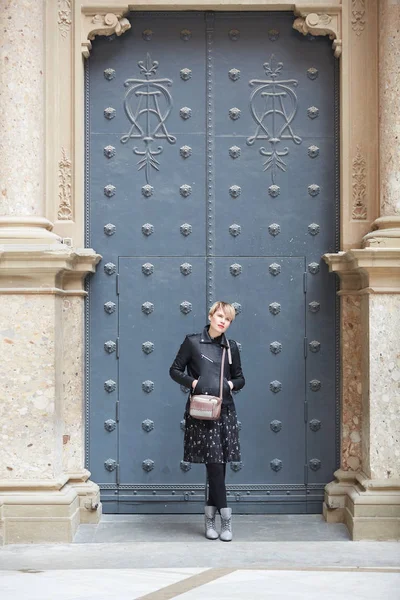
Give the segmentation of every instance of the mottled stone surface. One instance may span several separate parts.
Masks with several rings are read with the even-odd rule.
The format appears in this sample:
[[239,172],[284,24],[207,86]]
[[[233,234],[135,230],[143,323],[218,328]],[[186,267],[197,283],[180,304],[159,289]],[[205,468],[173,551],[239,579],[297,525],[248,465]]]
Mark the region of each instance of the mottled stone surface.
[[359,471],[361,467],[361,431],[362,409],[362,380],[361,375],[362,345],[361,322],[361,303],[359,295],[341,296],[341,337],[342,359],[342,429],[341,452],[341,469]]
[[400,215],[400,121],[398,117],[400,113],[400,6],[399,0],[379,0],[379,52],[380,136],[380,170],[381,192],[381,216],[387,216]]
[[84,426],[85,422],[84,409],[84,319],[84,301],[82,297],[71,297],[62,299],[63,337],[63,367],[62,372],[63,384],[62,388],[63,402],[63,469],[67,472],[80,472],[84,465]]
[[42,215],[44,186],[44,31],[44,2],[28,0],[1,0],[0,5],[0,120],[1,127],[0,146],[0,215]]
[[370,469],[372,478],[400,478],[400,295],[396,294],[388,295],[370,295],[369,304],[370,334],[369,338],[370,358],[370,450]]
[[51,479],[60,472],[60,452],[56,452],[57,438],[56,382],[54,365],[56,353],[55,332],[58,299],[51,295],[1,295],[0,328],[1,359],[0,364],[1,397],[0,406],[0,479]]

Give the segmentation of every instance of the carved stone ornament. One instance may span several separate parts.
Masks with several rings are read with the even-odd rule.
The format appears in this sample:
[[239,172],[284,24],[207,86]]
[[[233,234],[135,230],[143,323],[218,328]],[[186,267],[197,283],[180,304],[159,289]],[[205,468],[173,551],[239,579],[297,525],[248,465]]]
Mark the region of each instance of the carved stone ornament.
[[183,275],[187,276],[187,275],[191,274],[192,270],[192,265],[188,263],[184,263],[180,265],[180,271]]
[[116,423],[113,419],[109,419],[104,422],[104,427],[106,431],[111,432],[115,430],[116,428]]
[[334,51],[334,56],[338,59],[342,51],[341,26],[341,19],[340,8],[335,9],[331,8],[330,13],[318,13],[309,12],[300,8],[294,11],[299,17],[293,22],[293,28],[304,35],[323,36],[328,35],[333,42],[332,47]]
[[283,464],[281,460],[276,458],[270,462],[271,469],[276,472],[277,472],[282,469]]
[[367,211],[366,196],[367,192],[366,175],[366,159],[361,153],[360,147],[357,144],[356,154],[352,162],[352,197],[353,201],[352,212],[352,218],[356,220],[367,220]]
[[150,459],[147,459],[142,462],[142,467],[144,471],[149,472],[154,469],[154,461]]
[[72,169],[72,165],[71,161],[66,154],[66,150],[62,147],[61,154],[61,159],[58,164],[59,169],[58,173],[59,183],[59,206],[57,216],[58,220],[72,220],[72,207],[71,203],[72,197],[71,187]]
[[191,312],[192,308],[192,304],[191,303],[187,301],[183,301],[180,305],[180,311],[185,315]]
[[83,13],[82,18],[82,41],[81,45],[82,49],[82,53],[85,58],[89,58],[92,45],[91,43],[97,35],[102,36],[110,36],[114,34],[120,36],[126,31],[130,29],[131,25],[127,18],[123,17],[123,14],[119,13],[93,14]]
[[183,472],[188,472],[191,468],[191,464],[190,462],[182,461],[180,463],[180,467]]
[[142,429],[147,433],[151,432],[154,428],[154,423],[153,421],[149,419],[145,419],[142,423]]
[[71,0],[58,0],[58,24],[61,35],[64,38],[66,38],[70,30],[72,22],[71,17]]
[[352,0],[352,18],[351,22],[353,31],[355,31],[356,35],[360,36],[365,27],[366,22],[365,17],[365,0]]
[[150,276],[154,271],[154,266],[150,263],[146,263],[142,265],[142,273],[147,276]]
[[114,380],[110,379],[104,382],[104,388],[106,392],[111,393],[116,390],[116,383]]
[[142,382],[142,389],[144,392],[149,394],[150,393],[154,390],[154,382],[150,380],[144,380],[146,381]]
[[148,341],[142,344],[142,351],[147,355],[153,352],[154,350],[154,345],[152,342]]
[[113,302],[109,301],[104,304],[104,309],[107,314],[111,314],[115,312],[116,308],[116,304]]
[[147,301],[143,303],[141,307],[142,312],[147,315],[151,314],[154,310],[154,304],[148,301]]
[[274,302],[269,305],[269,312],[275,316],[280,313],[281,309],[281,305],[279,303],[275,302]]

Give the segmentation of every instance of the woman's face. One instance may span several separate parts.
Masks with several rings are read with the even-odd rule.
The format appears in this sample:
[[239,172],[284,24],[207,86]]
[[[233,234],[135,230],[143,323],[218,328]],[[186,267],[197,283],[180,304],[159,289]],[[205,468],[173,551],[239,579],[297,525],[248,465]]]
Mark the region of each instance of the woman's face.
[[218,336],[226,332],[231,323],[231,321],[225,314],[222,309],[218,309],[213,315],[209,317],[210,323],[210,328],[209,332],[212,337]]

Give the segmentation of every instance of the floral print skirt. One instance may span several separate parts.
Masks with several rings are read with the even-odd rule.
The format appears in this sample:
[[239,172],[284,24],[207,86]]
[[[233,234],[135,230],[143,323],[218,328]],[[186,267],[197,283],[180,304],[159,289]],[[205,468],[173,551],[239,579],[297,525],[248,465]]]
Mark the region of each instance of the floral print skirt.
[[220,420],[214,421],[200,420],[192,417],[185,412],[184,461],[194,463],[217,463],[240,462],[241,458],[239,438],[239,433],[236,410],[230,408],[222,407]]

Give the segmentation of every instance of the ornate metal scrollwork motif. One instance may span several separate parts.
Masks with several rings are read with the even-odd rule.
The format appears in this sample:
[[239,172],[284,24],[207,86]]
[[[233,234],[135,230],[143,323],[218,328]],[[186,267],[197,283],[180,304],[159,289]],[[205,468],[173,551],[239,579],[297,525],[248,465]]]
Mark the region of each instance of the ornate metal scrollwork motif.
[[110,458],[111,459],[107,459],[104,463],[104,465],[107,471],[111,472],[115,470],[117,466],[117,465],[116,461]]
[[191,303],[187,301],[183,301],[180,305],[180,311],[185,315],[191,312],[192,308],[192,304]]
[[154,345],[152,342],[148,341],[142,344],[142,351],[147,355],[153,352],[154,350]]
[[115,274],[116,270],[116,265],[110,262],[104,265],[104,270],[107,275],[110,275]]
[[116,308],[116,304],[113,302],[109,301],[104,304],[104,309],[107,314],[111,314],[115,312]]
[[142,429],[147,433],[151,432],[154,428],[154,423],[153,421],[149,419],[145,419],[142,423]]
[[235,263],[230,266],[230,271],[231,275],[235,276],[235,277],[240,275],[242,271],[242,268],[240,264],[236,263]]
[[271,461],[270,462],[271,469],[276,472],[277,472],[282,469],[283,465],[282,461],[279,459],[276,458]]
[[270,428],[273,432],[278,433],[282,428],[282,422],[278,420],[273,420],[270,424]]
[[269,273],[274,276],[276,276],[280,274],[281,272],[281,266],[277,263],[272,263],[269,267]]
[[154,465],[155,465],[154,461],[150,459],[147,459],[142,462],[142,469],[147,472],[149,472],[154,469]]
[[257,125],[255,134],[247,138],[247,144],[252,145],[258,140],[268,140],[270,144],[270,151],[262,146],[259,151],[261,155],[268,157],[264,164],[264,171],[271,170],[272,183],[275,184],[276,170],[286,171],[286,164],[282,158],[289,154],[289,149],[285,146],[282,151],[278,151],[278,144],[287,139],[301,145],[302,139],[294,133],[291,125],[297,112],[298,99],[292,88],[298,86],[298,81],[293,79],[283,80],[278,80],[279,74],[283,68],[283,62],[275,62],[275,56],[271,55],[270,60],[263,65],[266,74],[269,78],[265,80],[251,79],[249,83],[254,89],[250,97],[250,112]]
[[181,460],[183,461],[180,461],[180,467],[183,472],[188,472],[191,468],[191,464],[192,463]]
[[106,352],[110,354],[116,351],[116,343],[110,340],[104,343],[104,348]]
[[116,148],[111,145],[109,145],[105,147],[103,151],[105,156],[108,158],[110,158],[114,157],[116,153]]
[[187,237],[188,236],[192,233],[192,227],[190,224],[186,223],[185,223],[180,226],[180,232],[183,236]]
[[147,315],[151,314],[154,310],[154,304],[148,301],[147,301],[143,303],[141,307],[142,312]]
[[154,271],[154,266],[150,263],[146,263],[142,265],[142,273],[147,276],[151,275]]
[[275,223],[269,225],[268,230],[271,236],[276,237],[281,231],[280,225]]
[[115,430],[116,428],[116,423],[113,419],[109,419],[104,422],[104,429],[105,427],[106,431],[111,432]]
[[275,341],[270,344],[270,349],[271,353],[275,354],[275,355],[279,354],[282,350],[282,344],[280,343],[281,342]]
[[241,226],[237,224],[233,224],[229,226],[229,232],[233,237],[237,237],[241,232]]
[[280,313],[281,309],[281,305],[279,303],[275,302],[274,302],[269,305],[269,312],[275,316]]
[[152,168],[158,172],[160,164],[156,157],[163,152],[162,145],[153,150],[151,146],[156,139],[165,139],[171,144],[175,144],[177,138],[169,134],[166,123],[172,109],[172,97],[167,87],[172,85],[172,80],[167,78],[153,79],[159,66],[159,62],[152,60],[148,52],[145,60],[138,62],[140,72],[144,75],[144,79],[129,78],[123,83],[127,89],[124,101],[125,113],[132,125],[129,131],[121,137],[121,143],[126,143],[131,139],[140,139],[144,144],[144,149],[140,150],[136,145],[133,149],[134,154],[141,157],[137,164],[139,170],[144,169],[146,182],[148,185]]
[[229,77],[232,81],[237,81],[240,77],[240,70],[239,70],[235,68],[231,68],[228,73]]
[[142,382],[142,389],[144,392],[149,394],[150,393],[154,390],[154,382],[150,380],[144,380],[146,381]]
[[188,263],[184,263],[180,265],[180,271],[183,275],[187,276],[187,275],[191,274],[192,270],[192,265]]
[[104,388],[106,392],[111,393],[116,390],[116,383],[114,380],[110,379],[104,382]]
[[282,389],[282,383],[280,382],[281,381],[275,380],[271,382],[270,381],[270,386],[269,386],[271,391],[276,394],[277,393],[279,393]]
[[235,472],[237,472],[242,469],[243,466],[243,462],[241,461],[235,461],[237,462],[232,462],[230,463],[231,469]]

